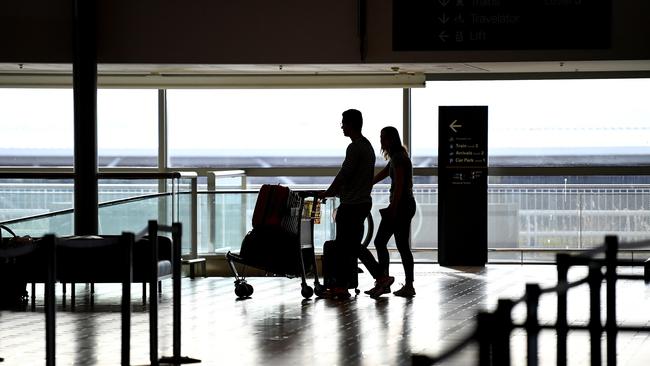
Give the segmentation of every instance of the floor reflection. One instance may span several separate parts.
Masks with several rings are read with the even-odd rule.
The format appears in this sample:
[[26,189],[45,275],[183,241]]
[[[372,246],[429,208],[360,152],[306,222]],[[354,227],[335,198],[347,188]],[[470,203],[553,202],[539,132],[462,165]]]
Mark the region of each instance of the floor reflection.
[[[535,282],[545,286],[554,285],[556,278],[555,267],[542,265],[496,265],[481,269],[448,268],[419,264],[416,268],[416,296],[408,300],[387,294],[375,301],[363,293],[348,300],[304,299],[300,296],[300,280],[275,277],[249,278],[255,290],[251,298],[237,302],[231,278],[183,279],[182,355],[200,359],[204,365],[410,365],[411,353],[438,355],[473,330],[477,311],[494,309],[499,298],[515,298],[523,295],[526,283]],[[63,365],[117,365],[120,359],[120,285],[104,284],[96,287],[95,304],[91,307],[84,286],[77,286],[77,305],[73,312],[70,306],[61,307],[62,293],[57,288],[57,363]],[[37,298],[36,311],[0,311],[0,355],[6,360],[0,365],[44,365],[44,319],[42,298]],[[618,296],[619,323],[650,325],[650,290],[640,282],[620,281]],[[131,364],[149,364],[149,312],[140,300],[141,287],[137,284],[133,289]],[[620,365],[650,365],[650,338],[648,334],[620,334]],[[159,303],[159,355],[172,354],[172,299],[171,282],[166,280]],[[585,333],[571,333],[568,365],[587,365],[589,358],[579,354],[589,344]],[[569,320],[580,323],[587,318],[587,290],[578,290],[569,300]],[[540,339],[541,366],[555,363],[555,336],[545,334]],[[525,335],[515,332],[512,337],[512,365],[525,365]],[[470,348],[442,365],[465,365],[474,363],[475,348]],[[540,302],[540,321],[554,321],[555,306],[553,298]],[[359,277],[361,291],[372,287],[373,279],[364,274]],[[519,321],[525,313],[516,308],[513,316]],[[401,266],[397,265],[390,269],[400,279]]]

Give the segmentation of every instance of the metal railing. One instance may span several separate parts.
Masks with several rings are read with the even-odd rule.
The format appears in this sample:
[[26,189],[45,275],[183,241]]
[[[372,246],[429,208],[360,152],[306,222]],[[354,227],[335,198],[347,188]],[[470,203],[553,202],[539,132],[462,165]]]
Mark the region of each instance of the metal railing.
[[[510,346],[512,330],[523,329],[527,336],[527,366],[535,366],[539,364],[538,344],[540,331],[546,329],[555,331],[557,335],[557,366],[567,366],[567,338],[569,331],[585,331],[589,332],[591,366],[598,366],[602,365],[602,334],[606,333],[606,365],[615,366],[617,362],[617,332],[650,332],[650,327],[646,325],[619,325],[617,321],[616,302],[617,280],[642,280],[650,284],[650,259],[643,262],[618,259],[621,250],[631,250],[650,247],[650,241],[619,244],[617,236],[607,236],[603,245],[574,255],[563,253],[557,255],[558,285],[548,288],[542,288],[537,284],[527,284],[525,295],[518,299],[499,299],[496,310],[492,312],[481,312],[477,314],[477,325],[472,333],[444,352],[434,357],[417,354],[412,356],[412,365],[431,365],[442,362],[459,353],[469,344],[477,342],[479,351],[477,363],[480,366],[494,365],[507,366],[511,364]],[[569,290],[587,284],[589,289],[589,321],[587,325],[569,324],[567,317],[568,301],[567,297]],[[541,296],[547,294],[557,294],[557,318],[555,324],[541,324],[538,318],[538,310]],[[512,309],[519,304],[525,304],[527,312],[525,323],[515,324],[512,319]],[[573,281],[568,280],[569,269],[574,266],[587,266],[589,271],[586,277]],[[617,268],[639,266],[644,268],[644,275],[626,274],[618,274]],[[606,285],[606,314],[604,327],[601,318],[601,287],[603,280]],[[604,253],[605,259],[599,258]]]
[[[489,217],[492,235],[504,236],[490,239],[490,252],[497,260],[492,263],[517,262],[522,263],[538,254],[542,256],[550,251],[559,252],[590,247],[593,239],[610,233],[623,237],[644,239],[650,237],[650,185],[628,185],[544,184],[490,184],[489,189],[490,208],[495,210]],[[295,174],[307,174],[315,169],[300,168],[282,169],[271,168],[266,171],[256,169],[219,171],[198,169],[203,175],[192,172],[156,172],[150,169],[132,171],[128,169],[105,171],[98,174],[101,179],[126,180],[156,179],[160,181],[172,178],[172,219],[178,220],[179,199],[187,196],[188,217],[183,219],[190,246],[188,256],[194,257],[214,254],[218,248],[217,235],[223,235],[223,230],[234,230],[238,232],[226,246],[231,250],[237,246],[246,232],[252,206],[259,184],[251,185],[248,181],[251,172],[261,176],[273,176],[280,173]],[[418,204],[418,215],[414,220],[413,250],[420,253],[430,252],[433,263],[436,249],[437,186],[433,184],[418,184],[415,188]],[[0,179],[44,179],[51,180],[70,179],[74,174],[61,170],[49,170],[42,172],[32,170],[11,172],[0,168]],[[240,196],[237,200],[240,209],[237,217],[230,219],[228,226],[219,228],[217,222],[224,213],[216,198],[234,194]],[[72,208],[39,214],[37,209],[29,209],[38,213],[20,219],[8,219],[3,222],[12,223],[70,213]],[[374,191],[377,207],[383,205],[388,193],[387,186],[378,186]],[[119,198],[102,203],[100,207],[129,204],[130,200]],[[178,192],[178,179],[190,178],[190,182],[184,192]],[[609,225],[621,225],[620,228],[610,227],[605,231],[593,226],[604,220]],[[521,174],[518,170],[495,169],[496,174]],[[159,218],[167,214],[166,200],[159,205]],[[207,179],[207,189],[199,189],[199,177]],[[128,195],[115,185],[113,196]],[[167,183],[158,187],[148,187],[153,191],[167,190]],[[518,261],[512,257],[501,260],[510,253],[518,253]],[[539,169],[525,168],[524,172],[540,173]],[[337,169],[325,169],[320,173],[333,174]],[[315,185],[304,185],[311,190]],[[541,169],[545,174],[551,170]],[[291,188],[300,189],[300,185]]]
[[[167,201],[163,200],[159,208],[157,219],[165,222],[179,221],[179,196],[189,194],[191,198],[189,206],[190,248],[189,257],[196,257],[198,252],[197,223],[197,204],[196,199],[198,186],[197,181],[198,177],[196,173],[190,172],[160,172],[142,171],[134,172],[116,171],[114,172],[101,172],[97,174],[98,179],[113,180],[159,180],[159,188],[165,192],[152,193],[117,199],[99,203],[99,208],[103,208],[162,197],[171,197],[171,207],[167,207]],[[72,179],[74,174],[70,172],[43,172],[25,171],[9,172],[0,172],[0,179],[38,179],[49,180]],[[0,223],[5,224],[15,224],[68,215],[74,213],[74,208],[70,208],[5,220]],[[180,192],[180,179],[186,179],[190,181],[190,189],[186,192]],[[171,180],[171,192],[167,192],[166,180]],[[171,217],[166,216],[171,210]]]

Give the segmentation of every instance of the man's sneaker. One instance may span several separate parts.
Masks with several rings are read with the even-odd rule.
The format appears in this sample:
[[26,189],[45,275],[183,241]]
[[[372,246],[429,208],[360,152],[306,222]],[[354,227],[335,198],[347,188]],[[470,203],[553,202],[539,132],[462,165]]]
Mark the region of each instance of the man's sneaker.
[[376,290],[376,284],[375,282],[375,287],[372,288],[368,290],[364,291],[364,293],[370,295],[372,293]]
[[369,295],[373,298],[376,298],[386,293],[390,293],[390,287],[394,282],[394,277],[390,276],[386,276],[381,278],[376,281],[376,285],[375,287]]
[[[370,295],[377,291],[381,287],[379,284],[379,280],[376,280],[374,283],[374,287],[368,290],[364,291],[364,293]],[[391,292],[389,291],[387,292],[383,292],[386,293]]]
[[391,291],[390,287],[383,287],[377,286],[377,284],[374,285],[376,286],[371,289],[364,291],[365,294],[371,295],[371,296],[377,292],[381,291],[382,292],[378,295],[384,294],[392,292]]
[[416,293],[413,287],[404,285],[402,288],[392,293],[396,296],[405,297],[411,297],[415,296]]

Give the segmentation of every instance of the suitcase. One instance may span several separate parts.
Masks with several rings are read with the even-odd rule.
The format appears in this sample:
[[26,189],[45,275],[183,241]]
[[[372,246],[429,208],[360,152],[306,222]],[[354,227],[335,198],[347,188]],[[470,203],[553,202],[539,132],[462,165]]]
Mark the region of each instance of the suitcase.
[[335,240],[329,240],[324,243],[323,248],[322,266],[323,268],[323,282],[325,288],[332,288],[335,284],[336,266],[346,265],[345,261],[350,261],[347,263],[347,267],[351,272],[350,276],[351,280],[348,284],[348,289],[356,289],[358,286],[358,274],[356,261],[350,258],[345,258],[343,253],[340,249]]
[[275,230],[263,228],[253,228],[250,232],[246,234],[242,242],[239,256],[244,260],[246,264],[275,274],[291,276],[296,276],[301,274],[301,267],[298,238],[296,235],[283,230]]
[[276,185],[264,184],[260,189],[252,217],[252,225],[254,229],[259,229],[277,231],[286,231],[292,233],[297,233],[299,220],[298,214],[298,210],[302,201],[298,195],[287,187]]

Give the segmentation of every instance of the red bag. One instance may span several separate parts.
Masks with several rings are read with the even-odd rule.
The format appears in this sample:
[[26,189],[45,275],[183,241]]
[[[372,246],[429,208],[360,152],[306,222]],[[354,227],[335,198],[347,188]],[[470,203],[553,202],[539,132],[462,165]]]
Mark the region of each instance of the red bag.
[[279,185],[274,185],[266,184],[261,187],[256,203],[252,219],[253,228],[270,228],[281,229],[282,219],[290,214],[289,202],[290,188]]

